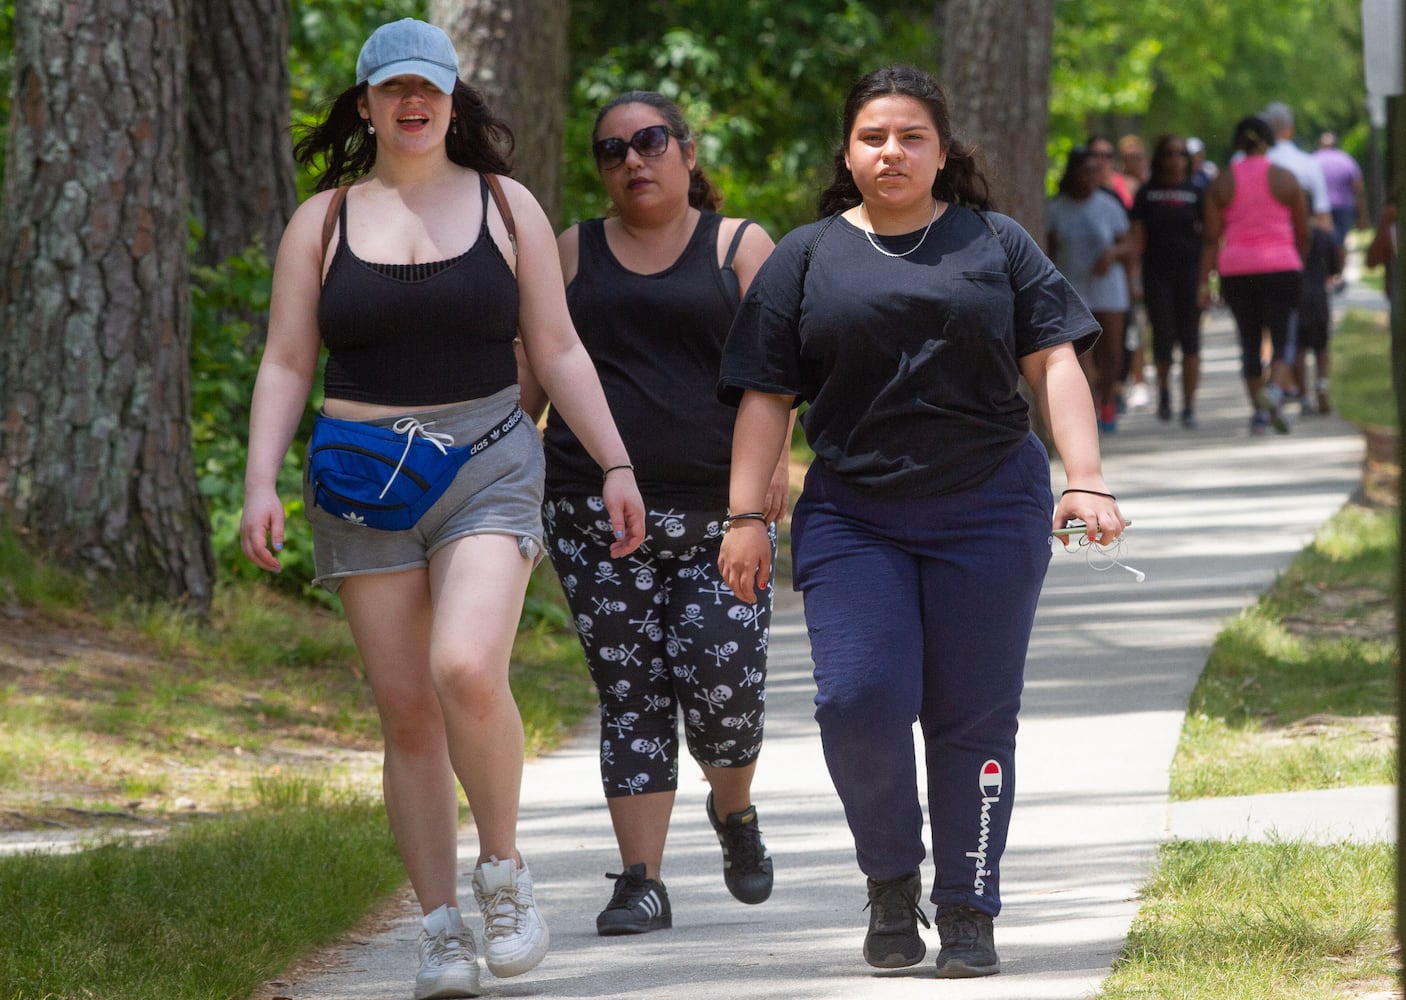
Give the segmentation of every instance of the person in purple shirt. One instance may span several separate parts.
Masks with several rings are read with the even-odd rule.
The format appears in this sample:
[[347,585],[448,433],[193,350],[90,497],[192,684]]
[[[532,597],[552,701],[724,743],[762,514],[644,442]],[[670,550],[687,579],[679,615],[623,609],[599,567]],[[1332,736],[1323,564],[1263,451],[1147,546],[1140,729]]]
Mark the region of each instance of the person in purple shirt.
[[[1327,130],[1321,134],[1319,148],[1312,154],[1324,174],[1329,194],[1333,232],[1339,255],[1338,266],[1340,270],[1344,262],[1347,234],[1354,228],[1362,229],[1368,227],[1362,170],[1354,158],[1338,146],[1336,133]],[[1340,276],[1337,283],[1338,291],[1345,285]]]

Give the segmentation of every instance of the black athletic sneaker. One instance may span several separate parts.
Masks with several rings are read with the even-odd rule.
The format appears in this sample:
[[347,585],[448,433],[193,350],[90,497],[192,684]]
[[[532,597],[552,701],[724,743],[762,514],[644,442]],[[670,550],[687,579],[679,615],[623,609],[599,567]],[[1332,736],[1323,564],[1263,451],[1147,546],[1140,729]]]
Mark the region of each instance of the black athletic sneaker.
[[634,864],[619,874],[606,874],[607,878],[615,880],[615,888],[610,902],[597,918],[597,931],[600,936],[610,936],[645,933],[654,930],[672,928],[671,908],[666,888],[661,881],[647,878],[645,864]]
[[994,944],[992,917],[970,907],[961,906],[941,910],[935,918],[942,945],[936,963],[937,978],[971,978],[992,975],[1000,972],[1000,963]]
[[744,810],[730,814],[724,821],[719,821],[713,810],[713,798],[710,792],[706,804],[707,815],[722,846],[725,884],[735,899],[748,904],[758,904],[769,898],[773,887],[773,864],[760,832],[755,806],[750,805]]
[[926,946],[917,929],[919,920],[925,928],[931,926],[919,905],[921,890],[920,872],[916,871],[894,879],[882,880],[867,879],[868,901],[866,908],[870,910],[870,922],[863,949],[865,959],[870,965],[880,968],[904,968],[921,962],[926,953]]

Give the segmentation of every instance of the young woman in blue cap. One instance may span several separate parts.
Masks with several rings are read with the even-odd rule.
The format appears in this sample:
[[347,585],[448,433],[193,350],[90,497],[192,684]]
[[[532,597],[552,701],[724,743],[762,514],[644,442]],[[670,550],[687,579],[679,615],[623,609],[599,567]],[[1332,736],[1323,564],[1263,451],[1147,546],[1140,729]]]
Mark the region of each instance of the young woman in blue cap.
[[483,918],[485,965],[498,977],[523,974],[543,959],[550,940],[515,840],[524,749],[521,719],[508,684],[509,657],[530,572],[542,553],[543,454],[537,429],[520,415],[514,340],[519,335],[534,370],[596,464],[616,556],[631,552],[642,539],[644,511],[630,464],[592,367],[568,316],[553,231],[530,192],[502,176],[507,214],[490,197],[489,175],[506,175],[511,135],[475,92],[459,80],[454,46],[439,28],[408,18],[374,31],[359,54],[356,81],[296,146],[301,162],[322,165],[318,189],[289,222],[276,262],[267,342],[254,392],[241,540],[247,557],[274,572],[284,537],[284,510],[274,484],[314,380],[321,345],[328,346],[323,416],[404,432],[408,451],[416,436],[473,450],[443,496],[408,530],[376,530],[324,510],[318,489],[305,480],[305,510],[313,526],[317,581],[340,596],[378,706],[385,743],[384,792],[392,830],[423,912],[416,1000],[479,995],[475,937],[460,919],[457,898],[457,784],[464,788],[480,840],[472,887]]

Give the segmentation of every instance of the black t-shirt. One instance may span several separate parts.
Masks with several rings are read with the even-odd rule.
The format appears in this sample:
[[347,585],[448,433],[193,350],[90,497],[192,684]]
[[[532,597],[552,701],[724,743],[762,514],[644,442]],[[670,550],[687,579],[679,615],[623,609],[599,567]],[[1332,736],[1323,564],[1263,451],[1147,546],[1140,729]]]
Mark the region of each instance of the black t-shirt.
[[1204,191],[1189,182],[1177,185],[1167,185],[1152,181],[1138,189],[1131,214],[1134,220],[1142,222],[1147,237],[1142,261],[1144,270],[1161,273],[1199,267],[1202,243]]
[[[1006,216],[948,206],[916,251],[905,257],[887,257],[871,246],[867,234],[840,217],[823,233],[806,270],[806,250],[827,221],[805,225],[784,237],[752,283],[735,320],[724,351],[719,397],[735,405],[744,389],[794,396],[811,404],[800,420],[818,460],[851,486],[898,497],[951,493],[981,483],[1029,434],[1028,407],[1019,390],[1019,358],[1067,341],[1086,351],[1100,329],[1075,292],[1026,232]],[[915,245],[922,230],[899,237],[875,237],[892,253]]]
[[[650,504],[671,504],[688,509],[724,508],[727,504],[734,411],[717,400],[715,390],[723,343],[737,307],[736,290],[727,290],[718,261],[719,215],[704,211],[684,252],[669,268],[649,275],[626,270],[609,249],[601,219],[580,224],[578,270],[567,290],[567,300],[574,325],[595,366],[612,413],[631,460],[641,492]],[[547,462],[546,485],[548,493],[598,495],[602,487],[602,471],[553,408],[549,413],[544,439]]]

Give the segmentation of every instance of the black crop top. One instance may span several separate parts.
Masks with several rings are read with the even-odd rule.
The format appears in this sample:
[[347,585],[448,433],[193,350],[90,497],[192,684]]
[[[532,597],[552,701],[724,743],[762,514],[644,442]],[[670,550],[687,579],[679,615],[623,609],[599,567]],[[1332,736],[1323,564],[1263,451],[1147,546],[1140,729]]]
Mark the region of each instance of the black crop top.
[[329,351],[324,380],[325,397],[399,406],[434,406],[488,396],[518,381],[513,342],[517,329],[519,302],[516,279],[488,230],[489,186],[480,178],[485,214],[476,240],[467,251],[451,259],[421,264],[386,264],[363,261],[352,252],[347,241],[347,201],[341,207],[339,241],[323,285],[318,310],[319,331]]

